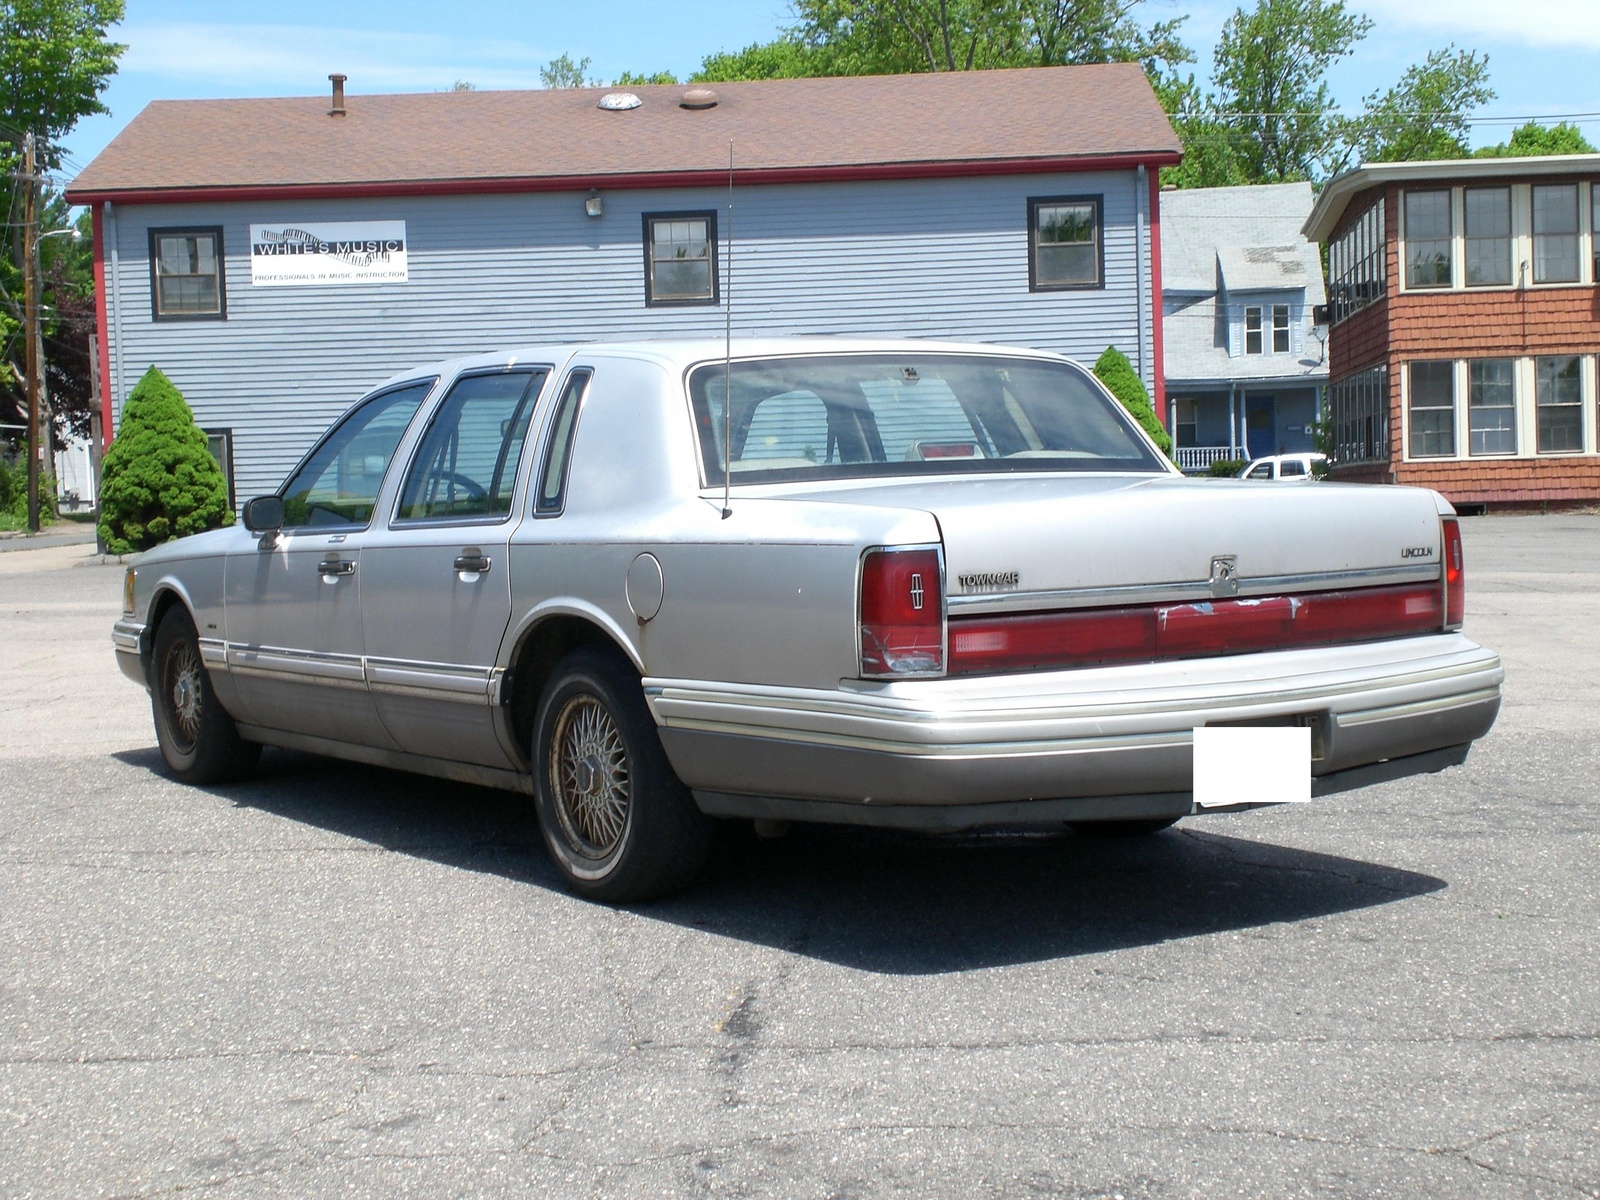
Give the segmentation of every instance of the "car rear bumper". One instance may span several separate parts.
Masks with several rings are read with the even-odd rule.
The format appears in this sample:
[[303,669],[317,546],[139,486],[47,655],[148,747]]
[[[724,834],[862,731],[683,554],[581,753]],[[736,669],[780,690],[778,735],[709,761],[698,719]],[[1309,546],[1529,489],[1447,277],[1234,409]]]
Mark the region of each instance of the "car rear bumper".
[[1190,810],[1193,729],[1222,722],[1315,722],[1321,755],[1311,764],[1318,791],[1330,790],[1357,769],[1388,763],[1389,777],[1451,765],[1434,753],[1461,750],[1490,729],[1498,710],[1503,673],[1498,656],[1456,633],[1353,646],[1021,675],[879,683],[847,681],[833,691],[646,678],[646,694],[673,767],[710,812],[740,797],[817,801],[830,805],[952,807],[1122,798],[1115,815],[1146,815],[1140,805]]

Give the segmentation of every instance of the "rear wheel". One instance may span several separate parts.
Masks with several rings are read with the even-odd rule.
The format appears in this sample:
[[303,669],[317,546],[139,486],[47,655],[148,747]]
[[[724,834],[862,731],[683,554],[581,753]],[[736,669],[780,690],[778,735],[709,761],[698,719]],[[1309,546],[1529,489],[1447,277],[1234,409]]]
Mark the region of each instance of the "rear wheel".
[[1077,821],[1067,823],[1073,832],[1082,836],[1107,838],[1112,837],[1130,837],[1145,836],[1159,832],[1175,824],[1179,817],[1119,820]]
[[585,646],[569,654],[557,666],[542,697],[534,722],[533,755],[537,814],[548,851],[571,886],[585,896],[612,904],[657,898],[685,887],[699,872],[708,851],[713,822],[702,814],[668,763],[634,671],[617,653]]
[[158,745],[171,776],[184,783],[203,785],[230,782],[247,776],[258,762],[261,746],[241,738],[233,721],[216,698],[198,649],[198,640],[192,620],[184,609],[175,606],[166,613],[157,629],[151,663],[152,706]]

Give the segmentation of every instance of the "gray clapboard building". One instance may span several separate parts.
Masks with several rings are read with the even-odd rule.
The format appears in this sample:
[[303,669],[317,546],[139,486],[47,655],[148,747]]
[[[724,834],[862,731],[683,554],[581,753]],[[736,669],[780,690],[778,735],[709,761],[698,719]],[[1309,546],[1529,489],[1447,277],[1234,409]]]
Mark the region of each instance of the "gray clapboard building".
[[720,335],[731,303],[734,334],[853,333],[954,338],[1051,348],[1091,361],[1109,344],[1126,351],[1155,395],[1162,384],[1158,168],[1178,160],[1179,143],[1137,64],[952,74],[603,89],[346,96],[339,76],[331,97],[153,102],[71,184],[68,198],[93,210],[107,431],[136,380],[153,363],[175,380],[227,466],[237,499],[273,489],[322,429],[364,391],[407,365],[489,348],[554,340]]
[[1166,396],[1179,466],[1202,472],[1216,459],[1237,459],[1312,450],[1327,381],[1325,290],[1319,248],[1299,232],[1315,201],[1309,182],[1162,192]]

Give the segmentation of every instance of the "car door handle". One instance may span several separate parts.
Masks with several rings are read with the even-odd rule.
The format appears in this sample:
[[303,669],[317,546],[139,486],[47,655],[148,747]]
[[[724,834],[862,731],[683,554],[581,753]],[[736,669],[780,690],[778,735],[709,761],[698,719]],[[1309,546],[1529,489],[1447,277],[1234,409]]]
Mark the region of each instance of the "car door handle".
[[489,571],[491,566],[491,559],[487,556],[480,553],[467,552],[455,557],[453,568],[456,572],[475,573],[481,574]]
[[318,573],[323,576],[346,576],[353,575],[356,568],[355,560],[331,559],[325,559],[318,563]]

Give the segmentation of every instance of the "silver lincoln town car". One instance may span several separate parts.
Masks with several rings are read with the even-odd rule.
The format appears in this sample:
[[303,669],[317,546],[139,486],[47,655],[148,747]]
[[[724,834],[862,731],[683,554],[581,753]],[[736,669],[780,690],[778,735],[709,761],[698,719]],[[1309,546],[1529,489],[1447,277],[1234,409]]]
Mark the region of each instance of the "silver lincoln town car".
[[1462,543],[1452,508],[1431,490],[1370,486],[1277,487],[1183,478],[1086,369],[1050,353],[985,346],[811,338],[536,347],[439,363],[399,375],[353,405],[273,494],[248,501],[239,525],[159,546],[130,567],[114,642],[121,670],[151,691],[159,750],[176,779],[206,785],[244,776],[267,744],[530,793],[552,858],[576,891],[609,902],[657,897],[691,881],[706,856],[715,817],[935,828],[1061,822],[1087,833],[1150,833],[1196,811],[1195,731],[1216,725],[1304,728],[1312,795],[1453,766],[1490,727],[1500,706],[1501,662],[1463,635]]

